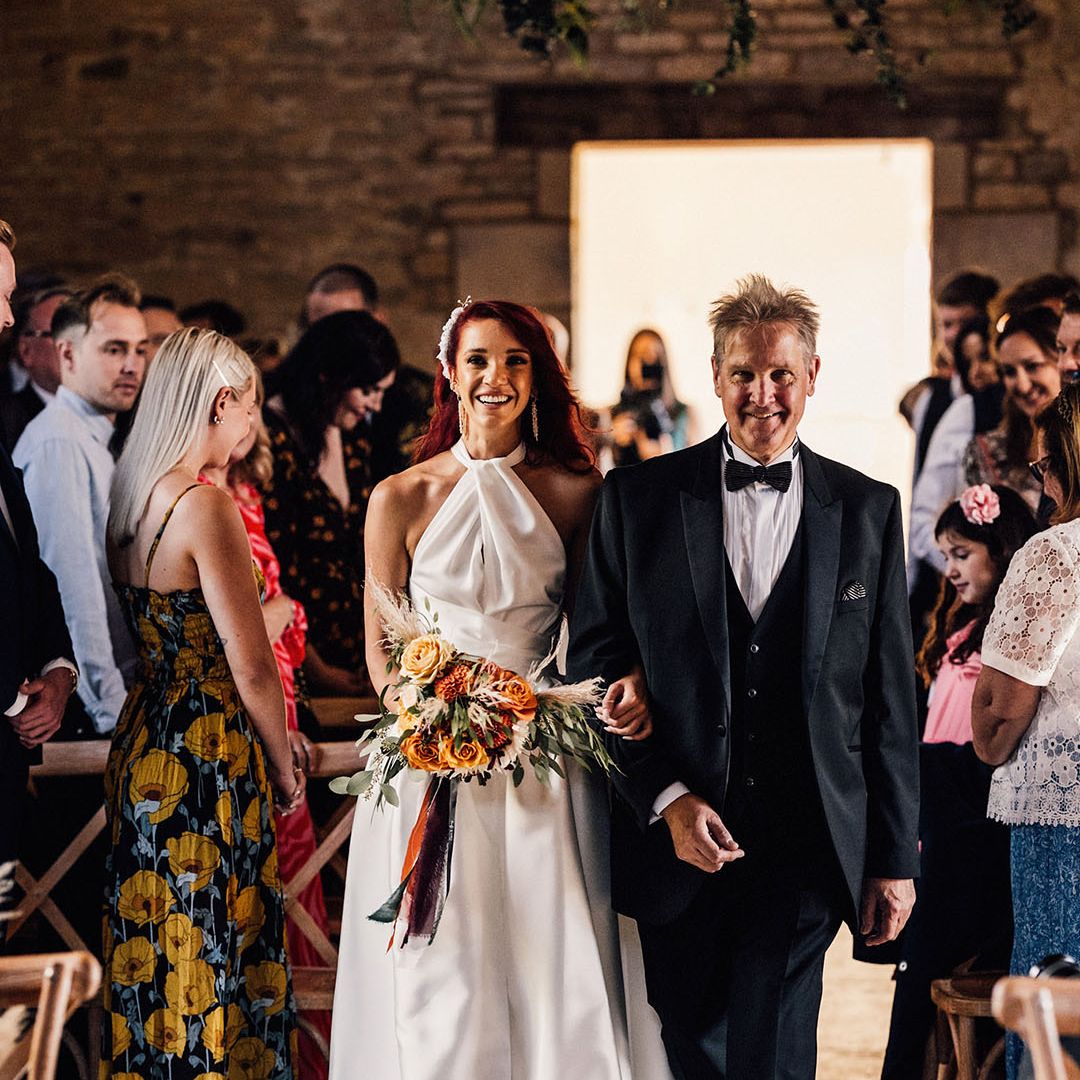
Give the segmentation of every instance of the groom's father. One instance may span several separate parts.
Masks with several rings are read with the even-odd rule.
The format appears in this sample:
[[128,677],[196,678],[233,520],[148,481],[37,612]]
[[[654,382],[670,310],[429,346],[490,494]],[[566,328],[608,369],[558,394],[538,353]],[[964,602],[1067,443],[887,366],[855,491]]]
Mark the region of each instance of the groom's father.
[[873,945],[895,938],[910,912],[917,861],[918,762],[913,679],[899,499],[896,490],[810,451],[796,432],[819,372],[817,310],[804,294],[752,274],[713,306],[713,375],[728,424],[706,443],[609,474],[601,492],[572,624],[570,677],[601,675],[610,686],[605,704],[612,720],[641,706],[636,698],[643,674],[656,728],[647,741],[609,740],[620,769],[613,833],[614,905],[640,922],[650,994],[676,1077],[739,1080],[814,1077],[823,956],[844,918]]

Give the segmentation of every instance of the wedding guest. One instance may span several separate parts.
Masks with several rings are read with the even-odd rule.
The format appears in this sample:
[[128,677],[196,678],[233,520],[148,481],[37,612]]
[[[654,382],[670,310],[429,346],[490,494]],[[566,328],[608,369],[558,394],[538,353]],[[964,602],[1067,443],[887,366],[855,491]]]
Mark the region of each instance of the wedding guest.
[[54,287],[32,295],[15,308],[12,336],[15,355],[28,377],[26,385],[18,392],[0,395],[0,443],[10,452],[28,423],[52,400],[60,383],[60,362],[52,337],[51,320],[56,310],[73,293],[64,287]]
[[[307,620],[302,604],[282,592],[279,562],[266,536],[260,489],[270,478],[274,466],[268,437],[259,412],[263,404],[262,378],[255,374],[256,409],[250,433],[234,449],[227,464],[204,468],[201,476],[228,493],[235,503],[244,523],[255,562],[263,578],[262,611],[268,637],[272,647],[285,698],[285,717],[294,764],[306,772],[310,765],[311,744],[298,728],[296,673],[304,661]],[[316,835],[306,797],[291,815],[276,814],[278,863],[282,881],[289,882],[316,850]],[[291,916],[286,924],[290,961],[297,966],[324,966],[324,958]],[[328,942],[330,930],[321,882],[317,874],[296,897]],[[305,1029],[299,1035],[300,1075],[308,1080],[327,1076],[326,1060]],[[326,1012],[311,1012],[303,1014],[329,1044],[331,1016]]]
[[[1057,318],[1047,309],[1035,308],[1017,315],[998,336],[997,347],[1003,397],[999,421],[989,425],[996,412],[993,388],[959,399],[944,417],[931,442],[925,467],[915,486],[910,516],[908,555],[908,589],[913,591],[920,580],[920,562],[925,563],[932,575],[940,575],[945,563],[933,539],[933,526],[943,507],[959,496],[964,487],[977,482],[1002,483],[1019,491],[1033,508],[1037,508],[1039,492],[1026,466],[1031,435],[1030,418],[1060,391],[1056,343]],[[969,436],[969,425],[976,433]]]
[[635,333],[629,345],[624,372],[624,383],[619,400],[610,410],[612,425],[612,463],[617,466],[635,463],[688,445],[690,434],[690,416],[687,406],[675,396],[665,345],[659,333],[651,329],[643,329]]
[[[1010,826],[1014,936],[1011,971],[1022,975],[1049,953],[1080,955],[1080,769],[1074,752],[1080,738],[1080,597],[1076,584],[1080,573],[1080,385],[1071,384],[1037,416],[1034,467],[1056,507],[1052,528],[1035,536],[1017,553],[1002,584],[982,644],[983,667],[974,692],[972,715],[975,751],[983,761],[996,767],[991,784],[988,817]],[[1017,1075],[1019,1039],[1008,1040],[1007,1065],[1010,1080]]]
[[[40,746],[57,732],[78,676],[56,580],[40,555],[34,522],[21,479],[5,449],[0,448],[0,602],[3,606],[6,627],[0,657],[0,865],[19,858],[29,765],[40,760]],[[15,286],[14,233],[7,221],[0,220],[0,332],[13,324],[10,299]],[[5,922],[0,919],[0,946],[4,937]]]
[[[29,376],[19,357],[16,347],[17,341],[13,334],[0,333],[0,394],[17,393],[26,387]],[[16,314],[30,298],[49,289],[66,286],[65,278],[53,271],[42,267],[32,267],[21,272],[20,279],[10,298],[10,306]]]
[[1000,331],[1012,316],[1037,307],[1046,307],[1060,318],[1063,309],[1064,299],[1068,293],[1080,290],[1080,282],[1072,274],[1045,273],[1021,281],[1014,285],[997,306],[996,330]]
[[164,295],[143,295],[140,305],[147,327],[146,363],[150,364],[167,337],[183,326],[178,314],[177,308],[173,300]]
[[233,449],[249,434],[255,410],[255,370],[249,358],[228,339],[212,331],[190,329],[170,336],[150,370],[143,399],[114,479],[108,530],[109,565],[140,652],[139,673],[114,734],[105,775],[106,815],[111,843],[106,869],[103,1075],[188,1078],[196,1075],[294,1077],[296,1020],[285,943],[284,905],[271,805],[292,813],[304,796],[304,775],[293,763],[286,731],[284,696],[260,605],[258,576],[240,513],[229,495],[197,480],[201,471],[226,467]]
[[1056,346],[1062,382],[1073,382],[1080,379],[1080,293],[1073,291],[1064,298],[1061,320],[1057,331]]
[[276,374],[279,391],[269,402],[265,415],[274,461],[273,474],[265,489],[264,506],[268,538],[280,561],[283,588],[304,605],[309,623],[305,669],[313,692],[349,695],[361,694],[369,685],[365,674],[362,600],[364,516],[372,485],[368,443],[360,425],[379,407],[401,359],[391,332],[369,313],[345,311],[318,320],[301,338]]
[[954,399],[963,391],[956,373],[954,358],[956,339],[962,325],[980,315],[986,315],[989,305],[1000,287],[996,278],[974,270],[966,270],[951,277],[938,292],[934,309],[935,327],[934,372],[907,391],[900,403],[900,412],[911,425],[916,437],[916,449],[914,479],[918,478],[925,460],[930,441],[939,422]]
[[138,307],[140,297],[136,285],[125,278],[108,277],[65,300],[53,316],[52,331],[61,366],[61,384],[54,399],[25,429],[14,450],[13,461],[22,470],[27,493],[37,524],[43,558],[57,577],[80,672],[78,693],[88,719],[88,730],[74,734],[108,734],[114,727],[126,694],[125,679],[134,666],[134,648],[110,582],[105,555],[105,531],[114,463],[109,447],[117,415],[130,410],[140,389],[145,363],[146,323]]
[[971,700],[981,663],[980,646],[999,586],[1016,551],[1038,531],[1035,519],[1025,501],[1010,488],[981,485],[967,489],[943,511],[934,528],[947,571],[915,666],[930,693],[928,715],[920,753],[920,870],[915,908],[901,941],[888,1043],[882,1075],[885,1080],[903,1080],[920,1075],[927,1041],[936,1011],[929,995],[932,980],[948,975],[958,964],[991,951],[1006,955],[1011,936],[1007,831],[985,817],[991,771],[976,758],[971,744]]
[[[434,381],[431,375],[403,362],[398,368],[394,380],[386,389],[381,409],[369,419],[365,429],[368,436],[373,481],[377,482],[408,467],[412,462],[413,452],[420,437],[426,431],[434,405]],[[370,273],[353,264],[339,263],[323,268],[309,283],[299,319],[300,329],[305,329],[322,317],[340,311],[367,311],[389,326],[388,316],[375,280]]]
[[1039,505],[1041,486],[1028,468],[1034,415],[1060,392],[1061,379],[1057,355],[1058,316],[1047,307],[1037,307],[1012,315],[997,338],[997,350],[1005,395],[1002,422],[992,430],[975,436],[965,451],[964,462],[965,478],[969,484],[988,483],[1008,486],[1023,496],[1034,511]]
[[235,340],[245,333],[247,326],[247,319],[237,308],[225,301],[217,299],[209,299],[188,306],[179,312],[180,321],[184,326],[188,326],[211,329]]

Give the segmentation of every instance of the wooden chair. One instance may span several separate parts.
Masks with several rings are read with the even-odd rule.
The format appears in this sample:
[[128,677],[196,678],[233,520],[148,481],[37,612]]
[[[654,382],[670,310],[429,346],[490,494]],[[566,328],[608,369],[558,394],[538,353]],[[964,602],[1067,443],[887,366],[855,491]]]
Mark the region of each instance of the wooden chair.
[[983,1059],[979,1062],[976,1035],[976,1019],[992,1017],[991,996],[994,985],[1003,976],[1001,972],[955,973],[947,978],[935,980],[931,986],[931,997],[941,1016],[946,1018],[951,1038],[953,1055],[951,1061],[942,1052],[941,1039],[939,1034],[937,1080],[945,1080],[954,1075],[959,1080],[984,1080],[1000,1059],[1004,1049],[1003,1040],[997,1039]]
[[[36,1006],[30,1037],[17,1039],[12,1048],[0,1047],[0,1078],[7,1080],[28,1067],[29,1080],[52,1080],[56,1069],[59,1047],[65,1023],[75,1009],[96,996],[101,980],[101,965],[87,951],[0,957],[0,1009],[29,1009]],[[21,1019],[17,1015],[11,1027],[17,1032],[26,1032]]]
[[362,728],[356,719],[356,715],[376,715],[379,711],[378,697],[322,697],[310,699],[310,707],[323,728],[348,730],[355,729],[358,738]]
[[1080,1066],[1062,1051],[1060,1036],[1080,1037],[1080,979],[1050,978],[1035,978],[1012,976],[1000,980],[994,988],[992,1002],[993,1016],[1006,1028],[1019,1034],[1030,1049],[1034,1071],[1035,1080],[1080,1080]]

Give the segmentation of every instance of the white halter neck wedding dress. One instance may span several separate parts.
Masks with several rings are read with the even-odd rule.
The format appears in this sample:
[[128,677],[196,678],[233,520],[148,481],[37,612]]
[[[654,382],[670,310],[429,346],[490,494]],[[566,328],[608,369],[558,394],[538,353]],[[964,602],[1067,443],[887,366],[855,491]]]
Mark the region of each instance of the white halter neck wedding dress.
[[[637,938],[620,946],[618,923],[610,905],[607,877],[606,805],[603,790],[578,770],[568,770],[568,781],[554,775],[549,789],[530,773],[516,789],[504,773],[485,785],[459,784],[449,895],[434,942],[387,950],[390,927],[367,919],[397,887],[408,839],[428,778],[408,770],[396,780],[402,806],[373,812],[369,803],[359,801],[352,835],[333,1018],[330,1080],[654,1080],[668,1076],[655,1016],[645,1001]],[[451,451],[466,470],[427,528],[415,552],[409,584],[411,599],[422,610],[427,600],[442,632],[457,647],[521,673],[549,654],[561,627],[566,558],[559,532],[513,468],[524,460],[523,445],[503,459],[473,460],[460,441]]]

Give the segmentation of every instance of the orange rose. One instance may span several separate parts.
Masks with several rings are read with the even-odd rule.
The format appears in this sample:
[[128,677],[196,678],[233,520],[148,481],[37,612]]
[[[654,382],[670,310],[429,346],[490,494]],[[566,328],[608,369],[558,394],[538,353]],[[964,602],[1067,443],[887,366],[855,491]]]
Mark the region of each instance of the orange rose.
[[416,731],[404,737],[399,741],[398,747],[411,768],[426,771],[437,771],[441,766],[440,754],[437,745],[430,741],[425,741]]
[[456,747],[452,737],[445,737],[440,740],[439,749],[439,758],[443,767],[459,770],[472,771],[479,771],[487,765],[488,759],[488,752],[482,744],[473,740],[466,740]]
[[537,706],[537,699],[529,683],[518,675],[511,673],[507,673],[505,678],[497,683],[496,688],[506,701],[507,708],[521,720],[530,723],[535,717]]
[[415,639],[406,646],[400,659],[400,669],[406,677],[419,684],[430,684],[454,656],[454,649],[446,639],[436,634],[427,634]]

